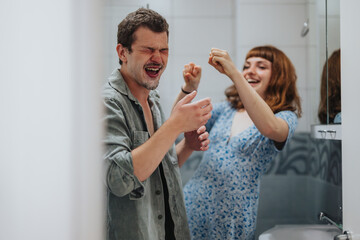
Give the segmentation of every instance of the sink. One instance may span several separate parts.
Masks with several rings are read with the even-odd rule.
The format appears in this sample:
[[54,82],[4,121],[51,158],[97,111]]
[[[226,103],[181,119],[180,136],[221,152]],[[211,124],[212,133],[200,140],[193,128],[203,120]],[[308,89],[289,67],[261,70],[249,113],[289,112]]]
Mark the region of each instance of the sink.
[[259,236],[259,240],[315,240],[313,239],[320,240],[332,240],[337,235],[342,233],[337,227],[331,225],[317,224],[301,225],[297,224],[295,225],[278,225],[264,232]]

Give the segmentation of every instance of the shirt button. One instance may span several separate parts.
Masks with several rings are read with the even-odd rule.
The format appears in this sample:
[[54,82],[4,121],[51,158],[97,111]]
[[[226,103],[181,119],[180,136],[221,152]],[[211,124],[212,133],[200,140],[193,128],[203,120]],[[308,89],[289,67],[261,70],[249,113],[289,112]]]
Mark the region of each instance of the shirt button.
[[160,190],[156,190],[155,193],[156,195],[160,195],[161,193],[161,191]]
[[164,217],[162,215],[158,215],[158,219],[160,220]]

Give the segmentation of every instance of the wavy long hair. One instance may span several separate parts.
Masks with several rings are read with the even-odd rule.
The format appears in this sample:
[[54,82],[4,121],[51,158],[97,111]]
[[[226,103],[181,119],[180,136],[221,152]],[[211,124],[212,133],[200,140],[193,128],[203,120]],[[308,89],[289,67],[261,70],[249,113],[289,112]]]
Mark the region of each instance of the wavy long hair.
[[328,85],[326,79],[326,63],[324,64],[321,79],[320,102],[318,112],[318,116],[321,124],[327,124],[327,100],[328,98],[329,114],[329,123],[333,123],[333,121],[337,113],[341,112],[341,54],[340,49],[334,51],[328,60]]
[[[252,57],[260,57],[272,62],[272,72],[270,81],[265,93],[265,98],[264,100],[272,110],[275,113],[285,110],[289,110],[295,112],[299,118],[302,115],[301,102],[296,85],[297,77],[295,69],[291,61],[282,51],[271,45],[261,46],[255,47],[248,52],[246,56],[246,60]],[[244,106],[237,92],[235,85],[232,85],[225,90],[225,94],[234,109],[242,109]]]

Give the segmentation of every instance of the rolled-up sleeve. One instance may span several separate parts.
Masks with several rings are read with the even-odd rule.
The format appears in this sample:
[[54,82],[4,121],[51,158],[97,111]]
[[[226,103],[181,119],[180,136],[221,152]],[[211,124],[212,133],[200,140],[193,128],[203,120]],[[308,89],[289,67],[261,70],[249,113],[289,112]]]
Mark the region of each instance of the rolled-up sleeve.
[[134,174],[131,150],[141,144],[133,141],[134,137],[134,133],[129,125],[129,121],[126,117],[124,109],[113,99],[104,99],[104,102],[106,110],[105,123],[106,129],[106,133],[104,141],[105,147],[105,153],[104,155],[106,171],[106,182],[108,189],[115,195],[121,197],[129,194],[129,198],[141,198],[144,194],[144,185],[146,184],[146,180],[142,183]]

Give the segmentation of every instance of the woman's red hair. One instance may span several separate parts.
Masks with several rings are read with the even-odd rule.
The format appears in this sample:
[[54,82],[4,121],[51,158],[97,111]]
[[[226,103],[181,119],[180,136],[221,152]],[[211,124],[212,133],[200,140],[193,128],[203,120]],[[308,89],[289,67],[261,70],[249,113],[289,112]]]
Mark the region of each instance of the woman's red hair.
[[[270,81],[265,94],[265,102],[267,103],[274,113],[286,110],[294,111],[300,118],[302,113],[300,98],[297,90],[296,83],[297,77],[295,69],[289,58],[280,50],[270,45],[259,46],[252,49],[247,53],[246,59],[253,57],[260,57],[272,62],[272,72]],[[233,85],[224,90],[228,100],[234,108],[239,109],[245,108],[234,85]]]
[[[333,121],[337,113],[341,112],[341,52],[339,48],[338,50],[334,51],[328,60],[328,76],[326,73],[326,63],[324,64],[321,79],[321,95],[318,113],[318,115],[321,124],[327,124],[327,115],[329,115],[329,123],[333,123]],[[329,107],[329,113],[327,110]]]

